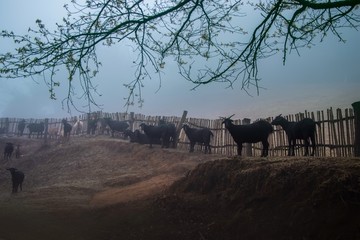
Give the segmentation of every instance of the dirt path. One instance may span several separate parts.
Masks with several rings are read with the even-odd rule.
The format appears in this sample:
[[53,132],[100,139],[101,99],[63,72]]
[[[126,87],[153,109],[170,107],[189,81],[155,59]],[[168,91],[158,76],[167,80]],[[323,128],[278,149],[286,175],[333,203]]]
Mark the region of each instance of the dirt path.
[[110,188],[106,190],[96,193],[92,198],[90,202],[90,206],[95,207],[101,207],[118,204],[124,203],[132,201],[137,201],[152,197],[153,196],[159,194],[167,189],[178,177],[171,175],[164,174],[157,176],[153,177],[147,180],[124,187],[118,188]]

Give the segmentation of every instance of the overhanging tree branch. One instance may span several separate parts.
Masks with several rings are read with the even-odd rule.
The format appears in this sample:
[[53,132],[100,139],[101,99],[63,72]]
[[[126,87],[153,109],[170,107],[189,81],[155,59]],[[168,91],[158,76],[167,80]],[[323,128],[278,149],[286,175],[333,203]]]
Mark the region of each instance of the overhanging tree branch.
[[57,24],[56,30],[52,31],[45,27],[41,20],[37,20],[37,30],[29,29],[28,35],[18,35],[10,31],[3,30],[0,35],[3,38],[12,39],[17,48],[10,52],[0,53],[0,77],[16,78],[21,77],[32,77],[39,74],[48,75],[45,80],[50,92],[50,98],[56,99],[56,89],[61,85],[56,76],[57,71],[64,69],[68,72],[68,93],[65,101],[68,107],[76,105],[74,98],[79,90],[74,88],[74,81],[80,81],[80,98],[88,100],[87,111],[91,111],[91,106],[97,106],[97,87],[92,84],[102,64],[97,56],[97,45],[112,46],[130,42],[136,57],[133,61],[135,65],[134,80],[122,83],[129,91],[129,96],[124,98],[127,107],[137,103],[141,106],[143,102],[141,91],[145,81],[156,78],[161,84],[162,72],[171,57],[177,63],[181,76],[195,84],[193,88],[216,82],[224,83],[232,88],[234,82],[241,81],[241,86],[245,91],[253,86],[259,91],[259,73],[258,62],[282,51],[284,63],[293,50],[299,53],[301,48],[316,45],[315,38],[323,41],[330,32],[342,41],[341,28],[359,29],[360,19],[359,7],[360,0],[318,1],[294,0],[249,1],[246,9],[252,8],[263,16],[248,38],[245,29],[246,22],[240,21],[244,16],[241,12],[245,3],[240,0],[158,0],[153,1],[137,0],[89,0],[85,1],[73,0],[73,6],[65,5],[68,15],[61,24]]

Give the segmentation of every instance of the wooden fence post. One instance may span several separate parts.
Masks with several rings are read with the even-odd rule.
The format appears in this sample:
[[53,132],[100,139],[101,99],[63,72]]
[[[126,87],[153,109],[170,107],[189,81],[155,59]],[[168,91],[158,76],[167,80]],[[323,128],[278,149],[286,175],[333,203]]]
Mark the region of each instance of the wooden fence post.
[[44,144],[47,145],[48,141],[47,142],[48,136],[48,118],[46,118],[45,121],[44,126],[45,124],[44,135]]
[[9,130],[9,118],[5,118],[5,134],[8,134]]
[[174,145],[175,148],[177,148],[177,145],[179,138],[182,127],[186,119],[187,113],[189,113],[185,110],[184,109],[183,114],[180,121],[178,126],[177,127],[176,133],[176,137]]
[[[245,155],[248,156],[252,156],[252,144],[250,143],[246,143],[245,146]],[[242,121],[242,125],[249,125],[251,123],[251,119],[245,118]]]
[[355,157],[360,157],[360,101],[352,103],[352,106],[354,110],[355,122],[354,120],[355,126],[355,134],[354,149],[354,153]]
[[87,120],[87,134],[90,135],[90,123],[89,125],[91,118],[91,113],[87,113],[87,117],[86,122]]
[[130,112],[130,121],[129,119],[130,126],[130,130],[133,131],[134,131],[134,123],[135,121],[134,112]]

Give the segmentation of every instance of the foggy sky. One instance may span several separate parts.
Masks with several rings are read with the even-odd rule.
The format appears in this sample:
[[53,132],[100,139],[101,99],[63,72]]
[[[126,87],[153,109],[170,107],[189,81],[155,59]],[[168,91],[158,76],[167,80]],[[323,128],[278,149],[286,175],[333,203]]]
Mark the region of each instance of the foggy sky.
[[[145,81],[143,91],[144,105],[141,109],[135,105],[129,111],[155,116],[181,116],[183,110],[187,110],[190,117],[207,118],[214,119],[220,116],[228,116],[236,113],[235,118],[249,118],[254,119],[277,115],[281,113],[285,115],[306,111],[323,110],[329,107],[340,108],[351,107],[351,102],[360,101],[360,32],[353,30],[343,30],[343,36],[347,41],[345,45],[333,37],[327,37],[323,43],[317,43],[312,49],[301,49],[299,57],[295,52],[289,55],[285,67],[282,63],[282,56],[278,55],[259,62],[261,82],[260,96],[256,95],[256,89],[249,89],[250,95],[244,91],[240,90],[240,82],[231,89],[227,85],[214,83],[200,87],[192,91],[193,85],[181,78],[174,63],[167,62],[159,92],[159,82],[155,79]],[[50,100],[47,88],[40,77],[34,80],[30,79],[0,79],[0,117],[37,118],[59,118],[80,115],[75,110],[69,115],[66,108],[62,110],[62,99],[65,95],[66,88],[63,82],[56,101]],[[123,84],[133,79],[132,52],[126,45],[117,47],[102,48],[98,55],[103,65],[94,85],[98,85],[98,92],[103,95],[95,100],[101,105],[104,112],[126,112],[124,97],[128,94]],[[2,0],[0,4],[0,29],[14,30],[14,32],[25,32],[30,26],[34,27],[36,18],[42,19],[46,25],[60,22],[66,11],[62,8],[65,1],[57,1],[35,0],[30,1],[12,0]],[[0,40],[0,48],[2,52],[10,47]]]

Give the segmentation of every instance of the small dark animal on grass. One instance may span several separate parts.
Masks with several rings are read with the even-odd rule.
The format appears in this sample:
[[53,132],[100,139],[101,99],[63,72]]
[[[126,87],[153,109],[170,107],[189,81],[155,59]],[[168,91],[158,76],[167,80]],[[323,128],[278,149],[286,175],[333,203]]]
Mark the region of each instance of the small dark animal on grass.
[[87,134],[95,135],[95,133],[97,126],[98,119],[89,119],[87,125]]
[[6,160],[10,160],[13,152],[14,151],[14,147],[13,143],[7,142],[9,143],[6,143],[4,150],[4,159]]
[[210,141],[213,134],[208,128],[192,128],[186,124],[185,125],[184,123],[183,128],[190,142],[190,148],[189,152],[194,152],[194,147],[196,143],[198,143],[205,146],[205,154],[208,153],[210,154],[211,152]]
[[[125,130],[124,135],[125,137],[129,137],[131,143],[148,144],[150,143],[149,139],[146,134],[142,133],[141,133],[139,129],[138,129],[133,132],[130,130]],[[152,145],[153,144],[161,144],[161,140],[160,138],[158,139],[153,139]]]
[[165,124],[163,123],[158,126],[146,125],[147,124],[141,122],[140,127],[144,132],[148,138],[149,140],[150,148],[152,148],[152,144],[155,144],[160,138],[161,140],[161,147],[164,148],[168,148],[170,147],[170,143],[172,143],[172,147],[176,148],[175,147],[176,133],[176,129],[174,124]]
[[106,119],[104,118],[99,118],[97,122],[97,126],[96,128],[98,129],[97,133],[101,135],[105,135],[103,134],[109,135],[110,133],[110,127],[109,127]]
[[234,141],[236,142],[238,155],[241,156],[242,150],[242,143],[253,143],[262,142],[263,147],[261,157],[264,157],[268,156],[269,143],[268,140],[269,135],[273,132],[273,128],[271,124],[264,120],[260,120],[248,125],[234,125],[231,118],[233,115],[227,118],[222,118],[226,128],[230,133]]
[[8,171],[10,171],[12,178],[12,193],[17,193],[18,191],[18,189],[19,187],[21,192],[22,190],[22,184],[24,180],[25,175],[24,174],[24,173],[20,171],[15,168],[7,168]]
[[31,138],[32,133],[37,133],[37,139],[40,135],[40,139],[41,138],[45,129],[45,125],[44,122],[39,122],[41,123],[29,123],[27,127],[29,129],[29,133],[28,137]]
[[128,129],[124,131],[124,137],[125,139],[128,138],[130,139],[130,142],[136,142],[135,136],[134,132],[129,129]]
[[165,130],[165,135],[163,140],[165,145],[165,147],[169,147],[176,148],[177,137],[177,133],[175,124],[173,123],[167,123],[164,119],[160,120],[158,126],[164,128]]
[[315,140],[316,122],[309,118],[305,118],[298,122],[291,122],[284,118],[280,115],[276,117],[271,123],[273,125],[279,125],[283,128],[287,135],[289,147],[288,152],[288,156],[295,156],[295,147],[297,139],[304,140],[305,144],[305,151],[304,155],[307,156],[310,154],[308,149],[309,145],[309,140],[311,140],[312,150],[311,156],[314,156],[315,150],[316,145]]
[[129,127],[129,123],[128,125],[127,121],[119,121],[113,120],[110,118],[104,118],[104,120],[109,127],[110,127],[111,131],[111,136],[114,137],[114,134],[115,132],[124,133],[124,131]]
[[142,123],[141,122],[140,127],[144,132],[146,136],[147,136],[149,140],[149,145],[151,149],[153,144],[155,140],[160,139],[161,139],[162,144],[160,145],[163,147],[165,147],[165,143],[164,139],[165,135],[165,128],[162,128],[158,126],[154,126],[148,125],[144,123]]
[[62,121],[63,125],[64,137],[65,141],[70,139],[71,129],[72,131],[72,125],[69,123],[68,123],[66,119],[63,119]]

